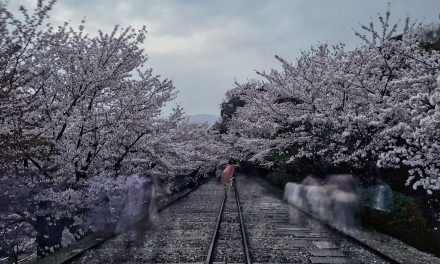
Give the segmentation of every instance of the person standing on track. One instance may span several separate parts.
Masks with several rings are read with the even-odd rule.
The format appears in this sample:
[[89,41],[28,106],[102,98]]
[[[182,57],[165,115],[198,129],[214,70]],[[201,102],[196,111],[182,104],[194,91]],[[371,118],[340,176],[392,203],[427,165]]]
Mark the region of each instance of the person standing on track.
[[228,164],[224,170],[221,177],[221,183],[225,186],[225,190],[228,191],[232,185],[233,178],[235,170],[234,163],[232,159],[231,158],[228,162]]

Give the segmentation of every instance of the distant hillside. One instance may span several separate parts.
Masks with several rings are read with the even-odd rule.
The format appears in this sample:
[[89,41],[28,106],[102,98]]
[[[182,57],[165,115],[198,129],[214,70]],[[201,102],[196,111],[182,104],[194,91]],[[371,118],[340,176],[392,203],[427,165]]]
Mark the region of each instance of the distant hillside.
[[209,123],[207,124],[212,125],[217,121],[218,121],[220,117],[216,115],[204,114],[197,114],[193,115],[189,115],[189,121],[195,123]]

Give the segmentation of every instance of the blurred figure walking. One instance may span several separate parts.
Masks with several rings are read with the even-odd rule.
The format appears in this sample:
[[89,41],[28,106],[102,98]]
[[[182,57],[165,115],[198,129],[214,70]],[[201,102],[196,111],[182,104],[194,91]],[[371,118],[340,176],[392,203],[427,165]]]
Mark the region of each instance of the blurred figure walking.
[[234,162],[232,159],[228,161],[228,164],[224,170],[221,177],[221,183],[225,186],[225,190],[228,191],[229,191],[230,187],[231,187],[235,170],[234,163]]

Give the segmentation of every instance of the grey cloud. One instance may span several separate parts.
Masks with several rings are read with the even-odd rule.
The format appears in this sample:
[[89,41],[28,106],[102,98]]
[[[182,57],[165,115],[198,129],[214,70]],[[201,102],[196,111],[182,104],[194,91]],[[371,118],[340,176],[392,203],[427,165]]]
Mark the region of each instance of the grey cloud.
[[[157,1],[132,0],[128,1],[104,0],[60,0],[52,14],[54,23],[60,23],[64,20],[71,20],[72,24],[78,24],[84,16],[91,34],[98,29],[111,30],[116,23],[125,26],[132,25],[138,27],[145,24],[149,32],[145,45],[150,60],[147,66],[153,68],[156,73],[173,80],[180,93],[176,102],[181,104],[191,114],[203,113],[217,114],[225,91],[233,87],[234,78],[242,82],[249,78],[257,77],[253,70],[267,70],[280,67],[273,55],[277,54],[293,62],[302,50],[306,50],[312,45],[322,42],[331,44],[346,43],[349,49],[359,44],[359,40],[354,36],[352,28],[359,28],[359,23],[368,24],[371,17],[377,17],[377,12],[385,12],[387,8],[387,1],[379,1],[347,0],[331,1],[249,0],[236,1],[232,0],[216,1],[193,0]],[[440,0],[409,0],[401,1],[393,0],[391,4],[392,17],[396,20],[407,15],[428,22],[437,21],[440,10]],[[37,2],[29,0],[17,0],[17,2]]]

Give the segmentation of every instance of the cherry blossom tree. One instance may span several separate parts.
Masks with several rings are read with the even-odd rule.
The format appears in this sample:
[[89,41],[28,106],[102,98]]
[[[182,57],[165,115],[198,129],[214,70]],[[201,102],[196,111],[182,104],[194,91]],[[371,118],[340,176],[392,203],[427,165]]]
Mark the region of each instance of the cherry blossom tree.
[[380,28],[372,22],[355,33],[362,41],[362,45],[348,52],[342,44],[332,47],[322,44],[302,53],[294,64],[278,57],[283,70],[257,73],[263,78],[238,85],[228,93],[237,95],[244,103],[227,123],[228,138],[235,143],[235,150],[246,153],[240,157],[269,167],[275,165],[270,157],[274,155],[282,156],[291,163],[303,158],[341,167],[363,171],[379,177],[383,168],[401,168],[407,170],[411,176],[407,182],[415,188],[421,186],[429,193],[440,190],[438,139],[438,101],[439,55],[438,51],[426,48],[438,39],[439,26],[412,23],[406,18],[401,35],[397,34],[398,25],[390,25],[390,12],[378,17]]
[[45,31],[50,32],[52,28],[42,26],[45,20],[48,12],[52,7],[55,1],[51,1],[44,5],[40,2],[33,15],[28,14],[27,10],[23,7],[20,7],[24,17],[23,21],[16,19],[7,9],[5,3],[0,2],[0,48],[1,46],[0,56],[0,144],[2,148],[1,154],[0,170],[2,174],[11,172],[18,173],[26,155],[32,156],[35,146],[46,144],[37,134],[33,133],[33,129],[39,126],[38,122],[32,116],[34,111],[37,107],[32,96],[24,87],[32,80],[41,74],[35,61],[37,54],[45,48]]
[[[99,32],[95,37],[87,34],[84,20],[77,29],[66,23],[56,28],[44,24],[55,1],[46,2],[40,1],[32,14],[21,6],[23,20],[16,18],[7,9],[6,4],[0,1],[0,123],[0,141],[2,150],[0,155],[0,174],[2,186],[9,184],[24,195],[18,204],[13,203],[1,212],[0,235],[5,244],[0,246],[18,249],[23,243],[29,248],[29,236],[33,236],[38,226],[57,223],[78,226],[76,236],[84,234],[87,212],[107,200],[119,201],[124,191],[126,178],[135,174],[170,181],[177,175],[193,175],[194,178],[207,175],[213,168],[222,148],[206,125],[189,124],[184,111],[179,106],[166,117],[162,112],[163,107],[174,100],[177,92],[171,81],[154,74],[152,70],[145,67],[147,57],[142,45],[147,33],[145,27],[137,30],[131,27],[124,28],[117,26],[109,33]],[[48,245],[47,250],[43,245],[42,254],[49,253],[61,245]],[[22,249],[8,252],[16,259]],[[44,240],[49,234],[37,235],[37,240]]]

